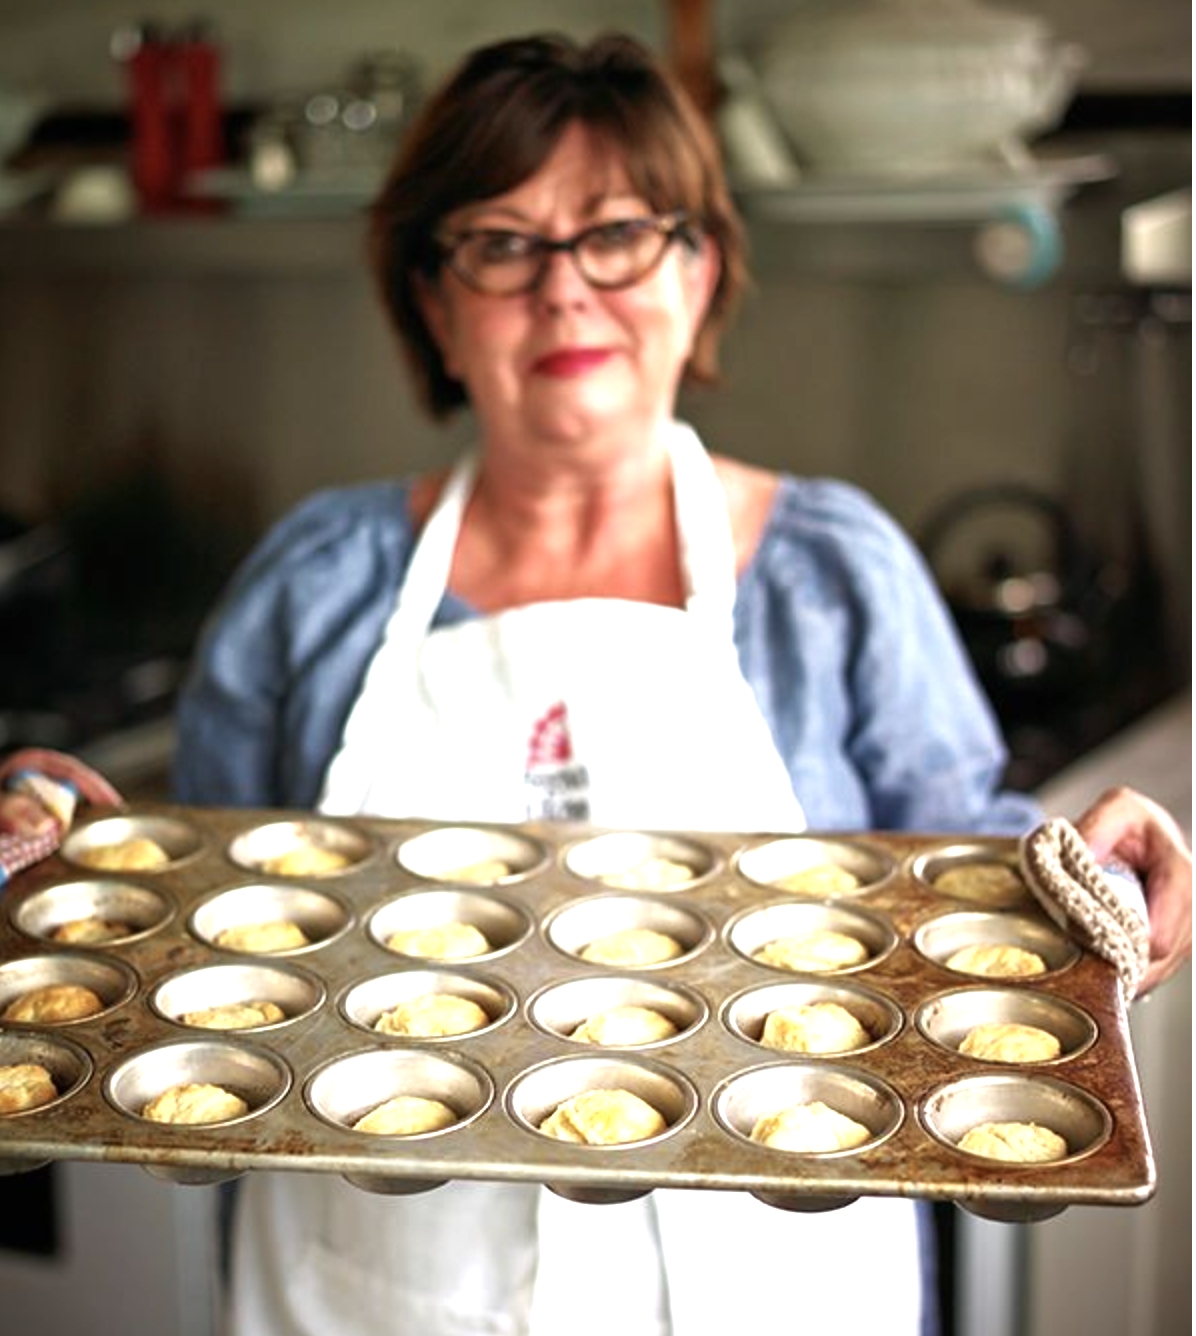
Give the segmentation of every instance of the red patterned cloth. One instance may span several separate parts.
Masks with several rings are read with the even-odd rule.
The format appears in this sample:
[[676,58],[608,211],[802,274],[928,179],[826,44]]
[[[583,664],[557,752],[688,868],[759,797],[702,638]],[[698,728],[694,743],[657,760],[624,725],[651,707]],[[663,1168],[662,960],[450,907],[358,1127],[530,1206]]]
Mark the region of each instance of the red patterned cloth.
[[56,827],[36,835],[22,835],[6,834],[0,835],[0,887],[4,886],[17,873],[54,853],[60,845],[63,832]]
[[27,793],[54,815],[57,825],[32,834],[0,833],[0,888],[17,873],[51,855],[57,850],[73,818],[77,797],[76,789],[70,782],[53,780],[34,771],[19,771],[5,778],[5,789]]

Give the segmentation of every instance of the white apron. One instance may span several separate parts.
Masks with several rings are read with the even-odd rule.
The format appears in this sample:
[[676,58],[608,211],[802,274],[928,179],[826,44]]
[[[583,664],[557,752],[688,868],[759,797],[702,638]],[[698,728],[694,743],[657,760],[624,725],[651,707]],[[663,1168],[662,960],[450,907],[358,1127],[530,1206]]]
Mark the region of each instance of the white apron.
[[[692,431],[674,422],[667,427],[687,602],[684,610],[620,600],[588,599],[530,605],[432,631],[476,469],[472,455],[459,463],[419,538],[394,610],[326,777],[320,807],[327,813],[506,822],[544,816],[577,816],[603,825],[650,829],[801,830],[805,820],[750,687],[741,674],[732,635],[734,553],[725,499],[711,462]],[[737,1192],[661,1191],[620,1206],[577,1206],[534,1186],[460,1182],[404,1199],[369,1194],[328,1175],[261,1174],[244,1179],[235,1238],[231,1336],[562,1336],[722,1336],[726,1332],[860,1331],[912,1336],[918,1331],[920,1277],[913,1203],[875,1200],[816,1216],[778,1211]]]

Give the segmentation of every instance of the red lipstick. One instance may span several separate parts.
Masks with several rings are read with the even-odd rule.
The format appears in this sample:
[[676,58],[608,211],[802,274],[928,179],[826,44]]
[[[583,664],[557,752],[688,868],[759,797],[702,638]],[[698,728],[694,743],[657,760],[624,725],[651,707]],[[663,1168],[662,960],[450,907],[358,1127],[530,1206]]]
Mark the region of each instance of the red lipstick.
[[587,348],[578,347],[558,349],[536,360],[532,367],[535,373],[554,377],[567,378],[582,375],[606,361],[610,355],[608,350],[601,348]]

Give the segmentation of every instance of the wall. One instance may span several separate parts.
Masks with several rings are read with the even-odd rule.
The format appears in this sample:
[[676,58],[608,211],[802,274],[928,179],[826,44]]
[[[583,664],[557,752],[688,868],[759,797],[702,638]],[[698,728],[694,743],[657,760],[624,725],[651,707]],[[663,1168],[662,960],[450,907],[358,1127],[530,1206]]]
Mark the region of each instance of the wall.
[[[77,261],[66,272],[35,266],[0,280],[0,452],[5,502],[31,514],[50,508],[66,484],[104,477],[124,452],[148,439],[157,441],[184,472],[204,461],[248,472],[263,517],[270,517],[316,486],[420,468],[443,457],[469,432],[464,421],[443,432],[426,423],[410,400],[395,349],[354,252],[358,235],[348,226],[328,234],[344,258],[326,268],[242,265],[178,272],[136,266],[114,273]],[[1067,291],[1031,296],[1009,292],[963,273],[933,281],[861,283],[824,279],[780,258],[764,271],[726,348],[723,388],[688,394],[683,408],[719,450],[799,472],[842,474],[878,492],[910,523],[956,489],[999,472],[1054,487],[1060,480],[1070,394],[1064,366],[1070,325]],[[800,250],[803,235],[796,229],[787,242]]]

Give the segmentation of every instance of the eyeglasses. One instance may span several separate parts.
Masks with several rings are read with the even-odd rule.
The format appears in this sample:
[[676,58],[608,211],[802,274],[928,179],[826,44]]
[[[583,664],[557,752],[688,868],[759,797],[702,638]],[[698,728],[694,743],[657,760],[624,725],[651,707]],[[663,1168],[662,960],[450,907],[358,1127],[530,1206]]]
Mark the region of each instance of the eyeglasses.
[[481,294],[499,296],[522,294],[535,290],[544,279],[552,254],[567,252],[581,275],[592,287],[607,290],[626,288],[646,277],[660,262],[674,238],[689,235],[690,217],[681,211],[665,215],[611,220],[587,227],[570,238],[556,241],[536,234],[497,228],[469,229],[437,238],[444,262],[463,283]]

